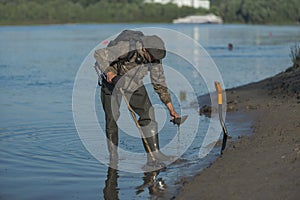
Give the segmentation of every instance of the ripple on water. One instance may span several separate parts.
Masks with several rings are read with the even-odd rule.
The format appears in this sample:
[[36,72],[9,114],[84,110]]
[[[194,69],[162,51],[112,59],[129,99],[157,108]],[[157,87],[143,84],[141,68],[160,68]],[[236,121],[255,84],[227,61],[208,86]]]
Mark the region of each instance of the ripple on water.
[[51,166],[61,164],[68,164],[81,165],[82,163],[81,159],[91,159],[91,155],[87,154],[82,145],[74,127],[70,125],[54,125],[56,126],[43,127],[21,126],[3,130],[1,130],[0,141],[1,157],[2,163],[6,162],[6,167],[10,167],[10,162],[14,162],[16,164],[33,167],[39,168],[40,165]]
[[[73,125],[56,124],[56,125],[46,127],[35,125],[17,126],[0,130],[0,163],[1,161],[0,173],[1,179],[0,186],[6,194],[17,194],[19,197],[24,191],[24,199],[35,199],[56,196],[69,198],[64,193],[71,190],[75,191],[86,190],[91,190],[87,188],[80,189],[80,181],[87,183],[96,191],[95,187],[99,187],[97,183],[91,186],[89,182],[100,182],[102,178],[96,175],[101,173],[105,175],[104,167],[102,173],[99,169],[99,163],[88,154],[84,149]],[[27,191],[35,191],[30,194]],[[52,194],[55,190],[56,195]]]

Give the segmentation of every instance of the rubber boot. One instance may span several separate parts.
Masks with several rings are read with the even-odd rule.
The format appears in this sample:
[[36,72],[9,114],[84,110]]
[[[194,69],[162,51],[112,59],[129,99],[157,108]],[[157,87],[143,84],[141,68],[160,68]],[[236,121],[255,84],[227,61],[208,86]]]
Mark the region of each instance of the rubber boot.
[[[167,161],[169,162],[173,160],[173,158],[172,156],[168,156],[161,152],[159,146],[158,134],[154,134],[156,135],[143,139],[143,141],[144,147],[147,153],[148,153],[147,158],[147,162],[151,163],[151,162],[155,161],[162,162]],[[147,145],[145,141],[146,140],[150,149],[152,153],[149,152]]]

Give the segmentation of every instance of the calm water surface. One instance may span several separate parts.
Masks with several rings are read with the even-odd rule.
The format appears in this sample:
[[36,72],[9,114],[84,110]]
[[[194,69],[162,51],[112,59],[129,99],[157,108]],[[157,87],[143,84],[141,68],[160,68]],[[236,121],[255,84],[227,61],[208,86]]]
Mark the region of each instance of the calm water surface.
[[[134,28],[148,26],[162,27],[177,30],[199,41],[212,57],[220,70],[226,88],[233,87],[262,79],[284,70],[291,65],[289,54],[291,46],[300,40],[300,26],[282,26],[210,25],[174,25],[170,24],[136,25],[115,24],[113,25],[63,25],[41,26],[6,26],[0,27],[0,105],[1,112],[0,121],[0,199],[103,199],[109,197],[124,199],[170,198],[179,185],[177,181],[184,177],[190,177],[202,168],[206,166],[219,154],[215,151],[205,159],[198,159],[198,152],[202,137],[200,133],[207,128],[208,119],[201,116],[198,132],[195,141],[183,156],[187,161],[170,166],[159,174],[129,173],[110,169],[91,156],[81,143],[73,121],[72,110],[72,95],[73,85],[78,68],[88,53],[101,41],[117,33],[126,28]],[[168,185],[164,192],[155,192],[155,185],[136,188],[154,177],[161,183]],[[197,80],[191,80],[193,86],[199,85],[197,95],[206,93],[205,85]],[[184,69],[184,63],[179,63],[174,59],[168,59],[168,64],[179,70]],[[103,125],[103,111],[98,101],[99,122]],[[167,136],[160,134],[162,146],[168,141]],[[234,47],[233,51],[227,51],[227,43],[232,43]],[[228,124],[231,130],[237,129],[237,124]],[[183,48],[194,48],[174,41]],[[136,147],[143,151],[142,144],[138,143]],[[168,132],[177,131],[173,127]],[[239,132],[243,128],[241,124]]]

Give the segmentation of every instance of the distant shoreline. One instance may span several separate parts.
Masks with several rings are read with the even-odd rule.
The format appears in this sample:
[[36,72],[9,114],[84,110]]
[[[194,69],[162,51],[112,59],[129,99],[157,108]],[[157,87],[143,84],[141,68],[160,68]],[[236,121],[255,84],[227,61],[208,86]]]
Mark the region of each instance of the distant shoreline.
[[0,22],[0,27],[8,27],[27,26],[57,26],[62,25],[60,26],[71,25],[127,25],[141,25],[145,24],[145,25],[149,24],[154,25],[152,24],[162,25],[166,24],[170,25],[174,24],[175,25],[190,26],[188,25],[209,26],[218,26],[235,25],[254,26],[283,26],[300,27],[300,24],[255,24],[237,23],[233,23],[213,24],[208,24],[186,23],[179,24],[160,22],[162,23],[154,22],[146,22],[126,23],[101,23],[88,22],[84,23],[34,23],[30,24],[32,23],[8,24],[1,24]]

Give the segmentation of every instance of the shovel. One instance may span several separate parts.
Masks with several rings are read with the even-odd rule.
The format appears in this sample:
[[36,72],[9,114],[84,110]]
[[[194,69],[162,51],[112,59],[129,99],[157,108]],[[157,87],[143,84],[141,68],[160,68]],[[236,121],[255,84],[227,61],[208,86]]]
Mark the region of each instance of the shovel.
[[221,150],[221,154],[223,154],[223,152],[226,146],[227,138],[229,135],[225,124],[223,120],[222,113],[222,91],[221,84],[219,82],[215,82],[215,87],[217,91],[218,95],[218,101],[219,109],[218,107],[219,113],[219,117],[220,123],[222,127],[223,131],[223,138]]
[[172,122],[173,122],[173,124],[178,126],[178,127],[185,122],[188,117],[188,115],[183,115],[185,116],[175,118],[169,121]]

